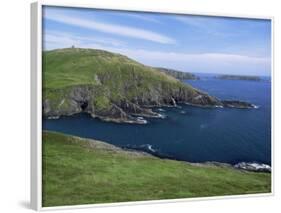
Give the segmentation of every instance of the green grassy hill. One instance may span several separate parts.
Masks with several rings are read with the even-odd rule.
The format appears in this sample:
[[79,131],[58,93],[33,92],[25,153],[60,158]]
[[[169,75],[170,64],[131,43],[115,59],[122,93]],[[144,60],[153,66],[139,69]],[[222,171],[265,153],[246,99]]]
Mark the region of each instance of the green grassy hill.
[[[98,85],[102,82],[109,86],[117,87],[114,89],[119,89],[123,86],[119,84],[132,79],[133,74],[140,75],[139,78],[149,81],[148,83],[157,82],[163,80],[170,83],[178,83],[175,79],[162,74],[154,69],[141,64],[123,55],[122,55],[101,50],[91,49],[70,48],[66,49],[61,49],[44,52],[43,56],[44,78],[44,88],[51,89],[63,88],[69,86],[88,84]],[[111,82],[107,82],[108,79],[115,80],[114,84]]]
[[256,173],[237,170],[230,167],[199,164],[193,164],[171,160],[161,159],[146,154],[142,154],[138,152],[125,151],[112,145],[98,141],[86,139],[50,132],[43,132],[43,207],[52,206],[87,204],[117,202],[162,199],[186,198],[197,197],[228,195],[262,193],[270,192],[271,188],[271,173]]
[[189,86],[182,83],[178,80],[156,69],[139,63],[125,56],[101,50],[89,49],[70,48],[68,49],[61,49],[43,52],[43,114],[47,117],[57,117],[63,115],[69,115],[83,111],[90,113],[94,117],[119,122],[136,122],[135,115],[140,116],[155,117],[160,116],[154,112],[148,107],[168,105],[174,105],[178,103],[188,103],[203,106],[213,106],[222,104],[219,100]]

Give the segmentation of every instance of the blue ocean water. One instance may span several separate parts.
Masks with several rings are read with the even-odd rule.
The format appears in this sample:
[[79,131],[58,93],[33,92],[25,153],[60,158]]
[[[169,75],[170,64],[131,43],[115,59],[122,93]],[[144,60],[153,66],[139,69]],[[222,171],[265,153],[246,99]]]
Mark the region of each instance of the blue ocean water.
[[261,81],[225,80],[215,79],[212,75],[200,74],[201,80],[191,81],[184,81],[195,87],[221,99],[231,99],[247,101],[260,107],[257,109],[240,109],[218,108],[202,108],[184,105],[179,108],[168,108],[154,109],[167,117],[164,119],[148,119],[148,124],[144,125],[130,124],[122,124],[110,123],[91,118],[88,114],[79,114],[68,117],[62,117],[56,120],[43,120],[43,129],[61,132],[82,137],[98,139],[118,146],[139,149],[143,149],[161,156],[166,156],[180,160],[192,162],[199,162],[214,161],[234,164],[241,161],[265,163],[271,165],[271,84],[270,79],[266,78]]

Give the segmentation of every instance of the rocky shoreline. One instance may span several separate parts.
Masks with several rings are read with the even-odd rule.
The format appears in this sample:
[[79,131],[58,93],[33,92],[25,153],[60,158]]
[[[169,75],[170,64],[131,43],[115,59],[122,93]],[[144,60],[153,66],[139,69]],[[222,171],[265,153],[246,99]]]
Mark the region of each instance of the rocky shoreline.
[[132,100],[123,100],[111,103],[107,108],[99,110],[92,104],[94,101],[95,97],[92,97],[92,89],[83,87],[76,88],[72,88],[67,97],[62,97],[58,106],[56,106],[47,99],[43,100],[43,117],[49,119],[57,119],[61,116],[69,116],[80,113],[88,113],[94,118],[98,118],[104,121],[119,123],[142,124],[147,124],[146,118],[163,118],[162,114],[152,110],[157,107],[177,107],[182,104],[189,105],[196,107],[211,108],[226,108],[249,109],[258,108],[255,105],[247,102],[235,100],[220,100],[199,91],[197,91],[197,95],[189,97],[190,96],[184,96],[180,93],[169,97],[154,97],[156,100],[149,100],[141,98],[135,98]]
[[[233,164],[219,162],[213,161],[202,162],[198,163],[184,161],[186,163],[198,166],[210,166],[227,167],[243,171],[260,172],[271,173],[271,166],[268,165],[263,163],[253,162],[241,162]],[[127,151],[139,152],[142,153],[146,153],[161,159],[167,159],[179,161],[182,161],[174,157],[160,153],[154,148],[149,144],[144,144],[140,146],[125,146],[120,148]]]
[[[51,115],[47,115],[50,113],[43,113],[43,117],[47,119],[58,119],[62,116],[70,116],[76,114],[85,112],[89,114],[94,118],[97,118],[103,121],[108,122],[122,123],[137,124],[146,124],[148,123],[146,119],[144,118],[157,118],[162,119],[166,117],[163,114],[153,111],[153,108],[170,107],[178,107],[177,103],[173,105],[162,104],[164,105],[150,106],[145,106],[139,113],[135,112],[128,113],[121,108],[119,112],[115,112],[115,110],[113,108],[112,111],[108,114],[104,113],[103,115],[96,114],[92,112],[88,111],[84,111],[80,110],[76,112],[63,114],[65,113],[56,113],[58,114],[51,113]],[[249,109],[256,109],[259,107],[255,105],[247,102],[246,102],[231,100],[224,100],[226,101],[221,101],[222,104],[216,105],[204,105],[188,103],[184,103],[183,104],[192,106],[196,107],[207,108],[226,108]],[[114,113],[120,113],[120,114],[116,116],[116,114]],[[122,109],[122,113],[120,112]]]
[[[223,163],[214,161],[210,161],[197,163],[179,160],[175,158],[172,156],[165,155],[157,152],[158,151],[149,144],[142,144],[144,145],[139,147],[135,146],[129,146],[119,147],[114,145],[107,142],[96,140],[95,139],[83,138],[76,136],[68,136],[72,138],[73,138],[74,141],[79,141],[86,144],[84,144],[84,145],[90,148],[102,149],[111,151],[116,152],[123,153],[127,155],[144,156],[149,156],[162,159],[166,159],[180,161],[189,164],[199,166],[209,166],[226,167],[243,171],[258,172],[271,173],[271,166],[270,166],[266,164],[254,162],[240,162],[235,164]],[[43,131],[47,133],[50,132],[50,133],[53,131]],[[57,133],[60,134],[62,133]]]
[[271,173],[271,166],[270,166],[266,164],[254,162],[241,162],[236,164],[235,163],[234,168],[242,170],[252,171],[257,172],[266,172]]

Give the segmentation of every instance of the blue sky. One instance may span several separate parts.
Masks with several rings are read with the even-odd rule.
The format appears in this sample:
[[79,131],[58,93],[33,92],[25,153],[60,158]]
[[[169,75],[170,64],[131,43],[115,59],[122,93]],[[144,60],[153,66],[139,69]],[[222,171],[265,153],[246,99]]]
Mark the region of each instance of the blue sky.
[[50,7],[45,6],[43,10],[43,46],[45,50],[70,47],[74,44],[76,47],[102,49],[123,54],[144,64],[152,66],[157,66],[171,68],[189,72],[202,73],[217,73],[234,74],[257,75],[270,75],[271,69],[271,21],[259,19],[247,19],[201,16],[149,13],[101,10],[76,8]]

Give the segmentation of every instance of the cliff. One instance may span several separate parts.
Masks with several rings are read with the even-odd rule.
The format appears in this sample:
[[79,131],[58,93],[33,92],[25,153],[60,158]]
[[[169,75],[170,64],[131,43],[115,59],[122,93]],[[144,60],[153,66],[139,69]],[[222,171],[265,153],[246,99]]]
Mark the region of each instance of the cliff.
[[179,71],[177,70],[157,67],[157,68],[154,69],[160,70],[159,71],[171,76],[177,79],[182,80],[199,80],[199,77],[194,75],[194,74],[187,72]]
[[[86,112],[97,118],[107,121],[134,123],[145,123],[137,117],[161,117],[161,115],[152,111],[151,107],[162,106],[173,106],[183,103],[197,106],[212,107],[217,106],[228,107],[228,103],[225,103],[174,78],[156,69],[139,63],[125,56],[101,50],[73,48],[43,51],[43,116],[49,118],[57,118],[63,115],[70,115],[82,112]],[[239,106],[241,102],[234,106]],[[231,106],[235,105],[232,101]]]

